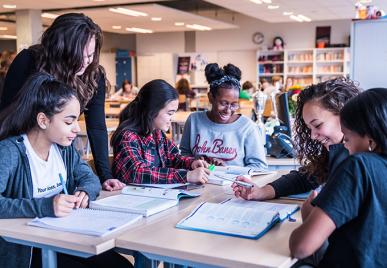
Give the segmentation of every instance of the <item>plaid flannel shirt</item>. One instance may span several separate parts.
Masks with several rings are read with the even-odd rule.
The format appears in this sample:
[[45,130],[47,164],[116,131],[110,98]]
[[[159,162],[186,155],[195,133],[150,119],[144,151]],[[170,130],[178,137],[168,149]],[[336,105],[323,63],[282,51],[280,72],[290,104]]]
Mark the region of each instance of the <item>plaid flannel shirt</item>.
[[[191,157],[182,156],[177,147],[171,140],[167,139],[164,133],[160,130],[156,130],[147,136],[143,137],[132,131],[127,130],[121,134],[119,140],[116,144],[114,150],[114,158],[112,168],[113,176],[126,183],[158,183],[162,184],[173,183],[183,183],[187,182],[187,170],[191,169],[191,165],[195,158]],[[161,167],[155,167],[155,149],[159,152]]]

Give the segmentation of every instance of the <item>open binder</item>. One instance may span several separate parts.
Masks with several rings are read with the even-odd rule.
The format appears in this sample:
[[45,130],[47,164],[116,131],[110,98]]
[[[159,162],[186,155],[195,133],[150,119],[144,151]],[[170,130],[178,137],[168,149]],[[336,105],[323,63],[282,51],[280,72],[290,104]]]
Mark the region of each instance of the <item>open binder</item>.
[[277,223],[289,217],[299,209],[298,205],[279,204],[275,203],[248,201],[237,199],[231,199],[219,204],[211,203],[202,203],[198,206],[186,217],[176,224],[177,228],[227,235],[253,239],[257,239],[263,235]]

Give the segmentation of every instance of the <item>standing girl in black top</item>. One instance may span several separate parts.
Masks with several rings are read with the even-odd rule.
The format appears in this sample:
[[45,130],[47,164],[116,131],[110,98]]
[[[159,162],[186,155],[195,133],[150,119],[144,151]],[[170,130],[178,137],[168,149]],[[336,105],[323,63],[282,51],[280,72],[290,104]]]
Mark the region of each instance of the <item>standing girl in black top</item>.
[[99,64],[99,56],[103,38],[101,29],[88,17],[79,13],[70,13],[59,16],[47,30],[43,33],[40,44],[32,46],[19,53],[10,67],[4,83],[4,88],[0,104],[0,111],[11,104],[29,76],[39,71],[47,72],[74,89],[81,104],[81,110],[85,115],[86,125],[97,173],[105,190],[117,190],[123,187],[122,183],[113,178],[108,163],[108,140],[105,119],[104,107],[105,95],[105,74],[103,68]]

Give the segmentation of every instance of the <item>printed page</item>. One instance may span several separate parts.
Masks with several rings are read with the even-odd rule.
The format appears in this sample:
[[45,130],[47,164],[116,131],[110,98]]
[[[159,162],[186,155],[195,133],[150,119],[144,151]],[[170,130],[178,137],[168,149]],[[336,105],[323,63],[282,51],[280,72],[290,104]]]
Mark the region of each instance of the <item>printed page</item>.
[[233,174],[238,176],[249,175],[253,176],[254,175],[260,175],[269,174],[273,172],[265,170],[258,168],[251,167],[231,166],[216,166],[214,171],[218,171],[230,174]]
[[262,212],[267,211],[278,212],[280,217],[280,221],[286,218],[293,213],[298,210],[299,206],[295,204],[283,204],[267,202],[255,201],[249,201],[239,198],[233,198],[221,204],[225,204],[228,206],[235,206],[245,208],[251,208],[258,211]]
[[154,198],[121,194],[97,200],[90,203],[91,208],[107,210],[121,211],[126,212],[139,213],[146,216],[153,214],[174,206],[177,205],[178,201],[174,199],[173,200],[165,199]]
[[159,198],[164,199],[175,200],[175,201],[182,197],[196,197],[200,195],[200,194],[194,192],[190,192],[182,190],[176,189],[165,189],[155,188],[145,187],[131,186],[127,186],[123,188],[121,193],[127,195],[143,196],[144,197]]
[[89,209],[75,209],[69,216],[57,218],[53,217],[37,218],[27,224],[30,225],[46,228],[92,235],[101,236],[133,223],[143,217],[137,214],[95,210]]
[[189,185],[189,183],[183,183],[165,184],[142,184],[130,183],[130,185],[141,187],[150,187],[155,188],[168,189],[172,189],[187,185]]
[[251,209],[252,208],[243,208],[221,204],[207,203],[203,203],[197,208],[186,218],[179,222],[177,226],[208,231],[219,232],[227,234],[237,235],[249,237],[256,237],[269,226],[270,226],[277,213],[273,212],[263,212]]

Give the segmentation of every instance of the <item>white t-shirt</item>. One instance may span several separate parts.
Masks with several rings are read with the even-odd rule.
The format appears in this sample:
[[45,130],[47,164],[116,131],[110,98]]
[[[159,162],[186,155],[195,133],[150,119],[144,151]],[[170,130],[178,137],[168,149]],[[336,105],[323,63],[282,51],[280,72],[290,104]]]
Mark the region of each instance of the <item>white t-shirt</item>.
[[26,151],[30,166],[32,179],[33,189],[33,198],[47,198],[55,195],[59,193],[64,189],[60,182],[59,173],[62,174],[63,179],[65,184],[67,179],[67,173],[65,168],[63,159],[60,153],[60,151],[57,145],[53,144],[50,149],[49,154],[47,161],[40,158],[36,153],[32,147],[28,139],[28,135],[22,135],[24,139],[23,141],[26,148]]

